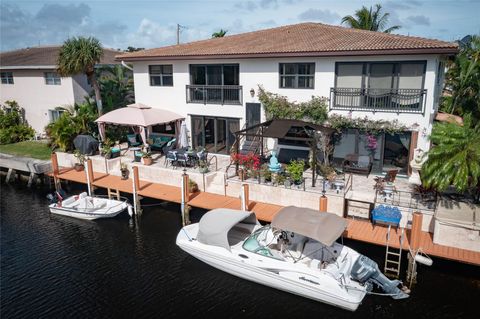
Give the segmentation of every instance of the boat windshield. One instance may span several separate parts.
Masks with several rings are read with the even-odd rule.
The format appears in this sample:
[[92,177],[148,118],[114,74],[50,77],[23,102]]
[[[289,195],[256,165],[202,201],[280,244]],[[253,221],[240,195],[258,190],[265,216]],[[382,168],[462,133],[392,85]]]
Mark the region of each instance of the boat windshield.
[[242,248],[250,252],[256,253],[264,256],[273,258],[278,259],[282,259],[281,257],[274,255],[270,249],[265,245],[262,245],[262,240],[258,237],[262,237],[259,235],[267,236],[267,233],[269,229],[268,227],[263,227],[255,232],[244,241]]

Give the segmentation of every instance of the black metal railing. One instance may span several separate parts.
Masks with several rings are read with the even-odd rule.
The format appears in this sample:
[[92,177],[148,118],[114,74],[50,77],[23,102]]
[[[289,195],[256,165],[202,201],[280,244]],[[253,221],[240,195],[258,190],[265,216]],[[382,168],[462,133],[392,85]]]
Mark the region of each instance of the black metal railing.
[[371,88],[367,89],[349,88],[331,88],[330,93],[330,110],[351,110],[388,112],[407,113],[423,113],[426,97],[427,90],[423,89],[375,89]]
[[186,99],[187,103],[215,104],[225,104],[242,105],[242,86],[232,85],[186,85]]

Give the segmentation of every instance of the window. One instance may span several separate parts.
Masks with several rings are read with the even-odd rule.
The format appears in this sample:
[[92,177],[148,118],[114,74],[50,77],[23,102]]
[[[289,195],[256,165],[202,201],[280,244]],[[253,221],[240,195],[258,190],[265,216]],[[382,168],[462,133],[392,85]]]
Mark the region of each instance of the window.
[[46,72],[44,73],[45,83],[47,85],[61,85],[61,79],[59,75],[57,73],[53,72]]
[[315,63],[280,63],[280,88],[304,88],[313,89],[314,87]]
[[14,84],[13,73],[11,72],[1,72],[1,84]]
[[190,65],[190,69],[191,85],[239,85],[239,65],[237,64],[228,65],[220,64],[212,64],[208,65]]
[[425,61],[409,61],[407,62],[367,62],[363,63],[359,62],[349,63],[351,62],[342,62],[336,63],[336,88],[363,89],[363,88],[388,90],[393,89],[423,89],[423,85],[426,63]]
[[149,67],[150,81],[150,85],[153,86],[173,86],[173,65],[150,65]]
[[49,115],[49,119],[51,123],[56,121],[64,112],[64,110],[50,110],[48,111]]

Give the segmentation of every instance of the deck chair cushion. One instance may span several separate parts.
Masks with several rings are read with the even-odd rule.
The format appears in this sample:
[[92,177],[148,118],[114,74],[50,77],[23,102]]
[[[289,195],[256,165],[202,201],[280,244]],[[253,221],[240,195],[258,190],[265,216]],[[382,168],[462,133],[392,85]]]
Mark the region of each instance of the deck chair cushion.
[[127,140],[128,138],[129,143],[133,144],[137,143],[136,136],[137,135],[127,135]]

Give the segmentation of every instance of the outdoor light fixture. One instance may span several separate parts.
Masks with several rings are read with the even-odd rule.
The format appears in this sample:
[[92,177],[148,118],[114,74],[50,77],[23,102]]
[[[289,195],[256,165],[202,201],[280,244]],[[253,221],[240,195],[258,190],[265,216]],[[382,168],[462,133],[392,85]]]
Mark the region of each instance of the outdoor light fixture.
[[252,98],[253,98],[255,94],[255,90],[252,88],[251,87],[250,94]]
[[323,182],[322,196],[325,196],[326,192],[326,188],[325,190],[326,186],[326,181],[324,177]]
[[425,126],[422,131],[422,135],[423,137],[427,136],[427,129]]

